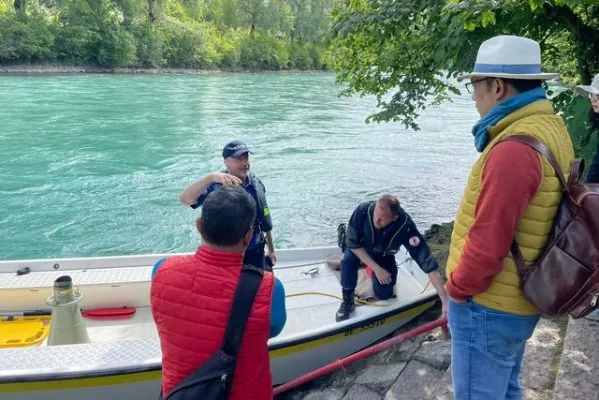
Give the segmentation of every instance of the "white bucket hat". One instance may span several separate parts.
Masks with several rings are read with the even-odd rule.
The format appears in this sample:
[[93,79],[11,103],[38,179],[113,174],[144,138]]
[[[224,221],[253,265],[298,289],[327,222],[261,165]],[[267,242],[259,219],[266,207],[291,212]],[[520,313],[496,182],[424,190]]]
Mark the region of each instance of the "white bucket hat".
[[597,74],[594,78],[591,84],[592,85],[580,85],[575,88],[578,90],[576,90],[579,95],[583,96],[587,96],[591,94],[599,95],[599,74]]
[[530,80],[547,80],[559,77],[559,73],[541,73],[541,52],[539,43],[531,39],[523,37],[515,36],[501,35],[489,39],[481,44],[477,56],[473,72],[458,76],[458,81],[465,79],[469,79],[474,76],[479,77],[491,77]]

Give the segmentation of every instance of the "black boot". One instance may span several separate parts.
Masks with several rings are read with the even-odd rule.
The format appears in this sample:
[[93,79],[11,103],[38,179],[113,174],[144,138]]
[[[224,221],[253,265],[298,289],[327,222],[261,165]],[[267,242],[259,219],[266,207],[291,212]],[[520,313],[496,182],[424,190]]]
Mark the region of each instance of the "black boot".
[[354,295],[354,290],[343,289],[343,301],[339,309],[336,314],[336,321],[339,322],[345,320],[347,320],[350,316],[355,310]]

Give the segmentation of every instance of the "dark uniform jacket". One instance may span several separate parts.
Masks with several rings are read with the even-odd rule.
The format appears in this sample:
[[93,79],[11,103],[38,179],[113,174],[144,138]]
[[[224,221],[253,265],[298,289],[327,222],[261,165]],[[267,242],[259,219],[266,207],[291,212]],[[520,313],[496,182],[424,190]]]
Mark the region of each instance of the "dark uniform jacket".
[[381,230],[374,228],[373,215],[376,201],[361,203],[351,216],[346,233],[346,244],[349,249],[364,248],[370,255],[393,256],[398,252],[401,246],[405,246],[411,256],[425,273],[429,273],[437,269],[439,265],[432,255],[430,249],[409,215],[401,207],[398,219]]

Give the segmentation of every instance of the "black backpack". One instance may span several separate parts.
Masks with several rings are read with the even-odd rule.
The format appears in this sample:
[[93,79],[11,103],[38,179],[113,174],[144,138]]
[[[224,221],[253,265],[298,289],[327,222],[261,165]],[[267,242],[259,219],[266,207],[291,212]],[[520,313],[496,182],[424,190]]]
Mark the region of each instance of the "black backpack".
[[[243,266],[240,278],[236,290],[223,340],[220,349],[215,352],[209,360],[195,370],[174,388],[164,400],[227,400],[232,386],[233,378],[237,363],[237,355],[253,302],[263,277],[262,269],[251,266]],[[160,400],[164,399],[160,394]]]

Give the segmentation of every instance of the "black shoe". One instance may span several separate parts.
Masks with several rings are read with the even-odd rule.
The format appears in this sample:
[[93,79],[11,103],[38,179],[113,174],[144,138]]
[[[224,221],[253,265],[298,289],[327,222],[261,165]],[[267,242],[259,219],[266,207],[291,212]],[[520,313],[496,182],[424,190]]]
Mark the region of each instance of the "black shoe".
[[336,321],[338,322],[349,319],[350,315],[355,311],[354,294],[354,290],[343,290],[343,301],[339,309],[336,314]]

